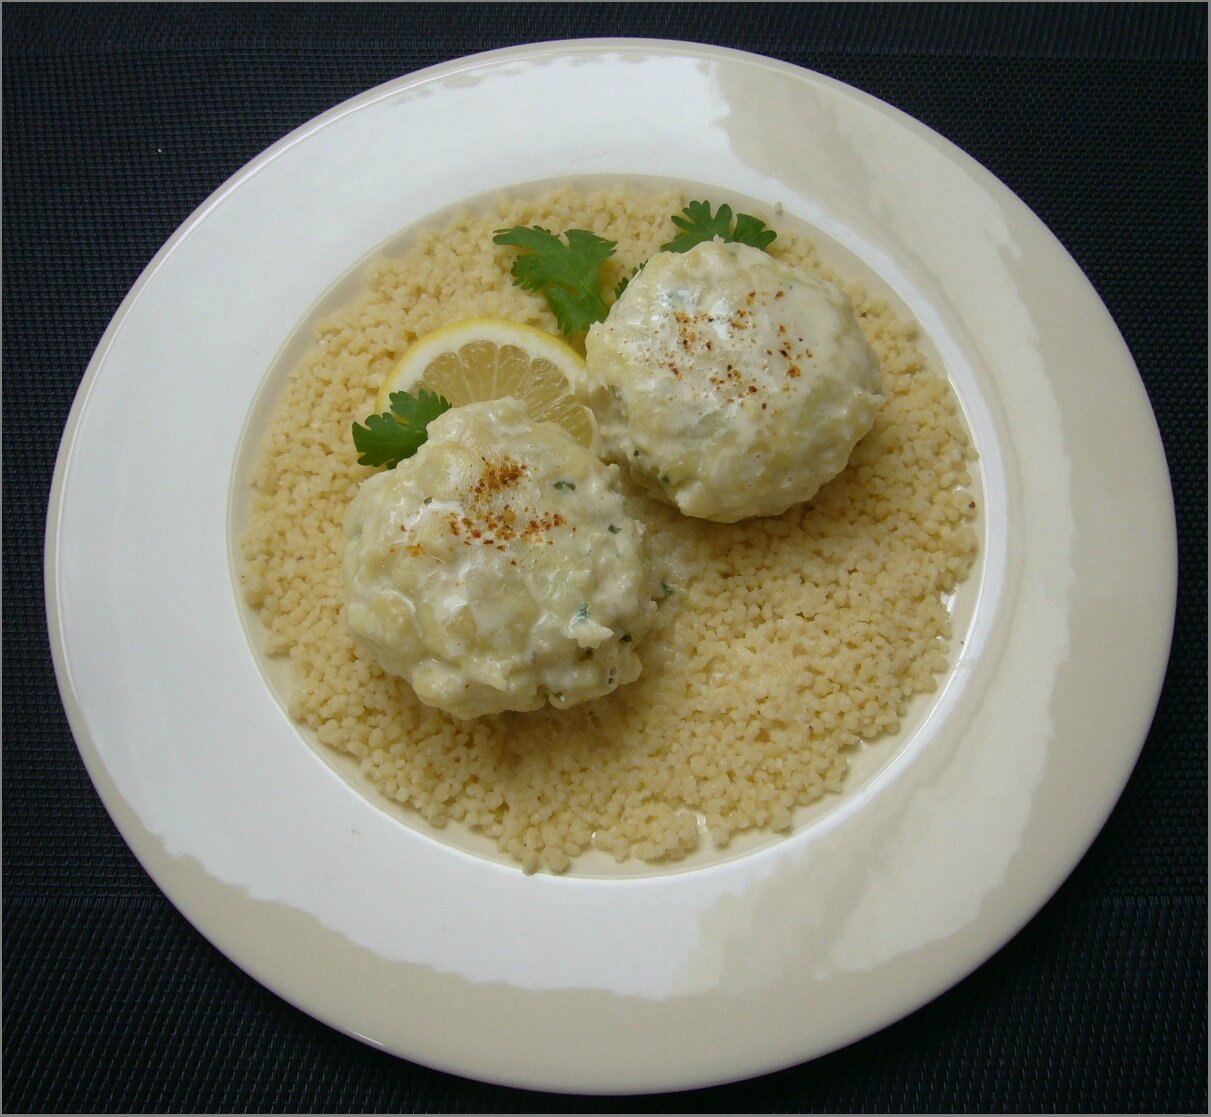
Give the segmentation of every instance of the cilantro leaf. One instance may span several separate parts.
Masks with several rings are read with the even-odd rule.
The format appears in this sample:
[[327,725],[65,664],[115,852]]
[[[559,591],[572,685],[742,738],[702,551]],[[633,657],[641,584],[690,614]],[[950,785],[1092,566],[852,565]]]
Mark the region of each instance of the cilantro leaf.
[[564,334],[569,335],[586,330],[592,323],[603,320],[609,310],[601,294],[601,271],[604,264],[614,253],[616,242],[606,240],[586,230],[572,229],[562,234],[565,239],[543,228],[519,226],[495,231],[493,243],[516,247],[522,250],[514,261],[511,271],[515,283],[524,289],[542,293],[546,298]]
[[363,465],[395,467],[399,462],[412,456],[427,439],[427,424],[452,407],[448,400],[435,393],[420,388],[416,398],[406,392],[395,392],[390,395],[390,410],[381,414],[367,416],[363,426],[355,422],[352,429],[353,442],[359,453],[358,463]]
[[764,250],[777,236],[776,232],[766,226],[763,221],[754,216],[746,214],[737,214],[735,226],[732,237],[736,242],[743,243]]
[[618,282],[614,290],[614,298],[616,302],[627,288],[629,284],[643,269],[647,261],[644,261],[632,269],[629,275],[624,275]]
[[722,203],[713,216],[709,201],[689,202],[682,212],[686,216],[672,216],[672,223],[682,231],[672,240],[661,246],[662,251],[684,252],[698,244],[719,237],[728,242],[743,243],[763,250],[776,238],[776,232],[766,227],[762,220],[747,214],[738,214],[733,228],[731,207]]

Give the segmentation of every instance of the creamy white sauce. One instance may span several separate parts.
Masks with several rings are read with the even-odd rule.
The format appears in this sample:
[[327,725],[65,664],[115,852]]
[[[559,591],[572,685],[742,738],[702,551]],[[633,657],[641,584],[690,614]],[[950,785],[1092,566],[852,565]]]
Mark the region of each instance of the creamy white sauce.
[[650,628],[655,610],[653,581],[643,554],[643,527],[625,511],[615,467],[604,465],[555,424],[533,422],[519,400],[508,399],[455,407],[429,425],[428,439],[415,456],[364,481],[346,516],[346,614],[351,633],[388,671],[409,681],[422,701],[462,718],[552,704],[563,707],[605,694],[641,674],[636,646]]
[[879,365],[859,326],[849,299],[839,288],[746,245],[710,241],[683,253],[660,253],[650,259],[613,306],[606,321],[593,325],[586,338],[587,380],[608,457],[627,464],[639,482],[689,515],[723,522],[779,513],[809,497],[844,468],[855,444],[872,426],[882,394]]

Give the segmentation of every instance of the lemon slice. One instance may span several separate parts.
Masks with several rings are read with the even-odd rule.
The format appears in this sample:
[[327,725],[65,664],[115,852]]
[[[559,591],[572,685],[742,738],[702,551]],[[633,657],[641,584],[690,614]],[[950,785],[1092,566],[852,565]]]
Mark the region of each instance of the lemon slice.
[[577,395],[584,383],[584,359],[563,341],[532,326],[497,318],[471,318],[440,328],[416,341],[398,361],[379,388],[377,410],[389,410],[391,392],[427,390],[442,395],[454,406],[512,396],[523,401],[534,421],[552,421],[564,427],[582,446],[596,451],[597,429],[593,414]]

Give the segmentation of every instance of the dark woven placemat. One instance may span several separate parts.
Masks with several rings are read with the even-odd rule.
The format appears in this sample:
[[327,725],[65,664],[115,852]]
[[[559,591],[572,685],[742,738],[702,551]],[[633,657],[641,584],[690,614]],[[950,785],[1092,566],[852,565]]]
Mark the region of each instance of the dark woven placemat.
[[[1206,385],[1206,9],[1201,5],[912,6],[812,5],[6,5],[3,10],[4,917],[3,1102],[6,1111],[524,1110],[1206,1110]],[[119,838],[83,771],[57,696],[46,635],[41,580],[42,530],[57,441],[76,387],[106,323],[153,253],[200,201],[272,141],[342,99],[425,64],[512,43],[601,34],[682,38],[754,50],[829,74],[893,103],[953,140],[1010,185],[1060,237],[1107,304],[1135,357],[1158,417],[1174,481],[1181,554],[1178,622],[1166,687],[1139,765],[1109,823],[1073,876],[1025,930],[970,978],[906,1020],[837,1054],[748,1083],[672,1096],[606,1100],[551,1097],[471,1083],[379,1054],[303,1016],[251,981],[192,930],[160,894]]]

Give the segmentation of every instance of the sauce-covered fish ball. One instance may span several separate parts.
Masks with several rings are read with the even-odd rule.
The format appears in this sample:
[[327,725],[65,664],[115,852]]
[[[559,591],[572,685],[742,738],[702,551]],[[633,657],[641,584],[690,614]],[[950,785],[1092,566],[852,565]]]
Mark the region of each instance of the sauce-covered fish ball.
[[356,641],[375,655],[385,670],[408,680],[421,701],[461,718],[551,705],[565,707],[605,694],[638,677],[642,668],[635,647],[651,626],[655,610],[653,584],[643,554],[643,528],[627,512],[617,484],[617,468],[600,462],[558,425],[534,421],[518,400],[506,399],[454,407],[429,424],[427,440],[413,457],[364,481],[346,516],[347,623]]
[[588,384],[609,458],[627,463],[637,481],[690,516],[722,522],[778,513],[813,496],[819,487],[843,470],[856,443],[871,429],[882,394],[879,363],[859,327],[851,302],[839,288],[742,243],[705,242],[684,253],[663,252],[652,257],[586,339]]

